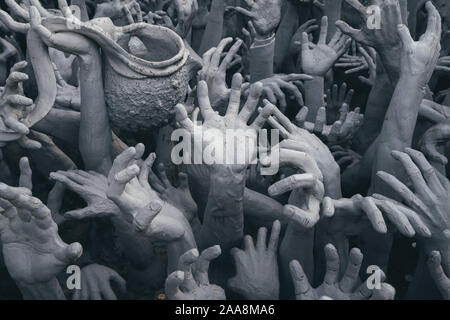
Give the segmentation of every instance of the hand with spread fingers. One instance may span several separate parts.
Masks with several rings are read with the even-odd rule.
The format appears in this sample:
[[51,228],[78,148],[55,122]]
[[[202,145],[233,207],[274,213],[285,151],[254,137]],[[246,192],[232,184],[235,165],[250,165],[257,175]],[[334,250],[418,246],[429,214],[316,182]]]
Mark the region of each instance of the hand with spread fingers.
[[[360,195],[356,195],[349,199],[345,198],[334,200],[328,197],[324,198],[322,205],[322,215],[326,218],[321,221],[326,228],[329,234],[342,234],[349,236],[363,234],[368,227],[372,228],[377,232],[383,234],[397,230],[404,236],[410,238],[416,235],[426,238],[430,238],[432,233],[423,220],[421,216],[397,202],[378,194],[364,197]],[[390,228],[392,225],[394,229]]]
[[[277,74],[269,78],[263,79],[259,81],[263,84],[263,96],[273,104],[279,106],[282,111],[286,111],[288,104],[286,97],[286,94],[291,100],[295,100],[298,105],[303,106],[304,102],[303,96],[298,87],[302,82],[300,81],[307,81],[312,79],[312,77],[308,75],[300,74],[290,74],[286,75],[282,74]],[[244,84],[244,94],[248,94],[248,90],[251,84]]]
[[3,246],[3,255],[5,263],[11,276],[19,286],[25,298],[36,298],[33,286],[44,286],[56,280],[56,276],[69,264],[74,262],[82,253],[82,246],[78,243],[66,244],[58,234],[58,228],[52,218],[50,210],[37,198],[32,196],[31,189],[31,172],[27,158],[22,158],[21,163],[21,176],[18,188],[12,187],[0,182],[0,206],[2,210],[0,233]]
[[339,119],[330,125],[327,125],[327,117],[326,108],[322,107],[317,111],[316,119],[314,123],[306,121],[309,111],[308,107],[303,107],[296,116],[295,121],[296,125],[308,131],[317,135],[327,142],[328,146],[340,145],[345,144],[349,144],[359,130],[363,123],[364,115],[360,113],[360,108],[355,108],[355,110],[349,112],[349,107],[345,102],[339,110],[340,114]]
[[321,20],[320,36],[316,45],[309,41],[306,31],[302,35],[301,48],[301,57],[302,71],[308,75],[323,77],[330,69],[349,46],[352,40],[338,29],[329,42],[327,44],[328,19],[325,15]]
[[259,228],[257,239],[255,244],[251,236],[248,235],[244,237],[244,250],[233,248],[231,252],[236,266],[236,275],[228,280],[228,285],[230,289],[238,293],[248,300],[277,300],[279,297],[279,287],[277,255],[280,230],[280,221],[275,221],[272,226],[269,242],[266,245],[267,237],[267,228]]
[[93,218],[109,217],[120,216],[120,210],[114,202],[107,198],[106,193],[108,189],[108,179],[103,175],[93,171],[72,170],[70,171],[58,171],[50,174],[50,178],[58,183],[60,183],[68,189],[78,194],[88,205],[84,208],[70,211],[64,213],[64,218],[77,220]]
[[21,61],[13,66],[9,75],[6,81],[6,84],[0,96],[0,145],[12,141],[17,141],[26,148],[31,148],[33,149],[40,148],[40,144],[36,141],[32,141],[25,136],[29,133],[29,128],[30,124],[28,118],[35,106],[33,100],[25,96],[23,88],[23,82],[28,80],[28,75],[22,71],[27,67],[27,61]]
[[220,256],[221,252],[221,247],[217,245],[206,249],[199,255],[198,249],[189,250],[180,257],[179,262],[178,271],[175,271],[167,277],[165,285],[165,291],[166,295],[169,300],[224,300],[226,299],[224,290],[219,286],[210,283],[208,274],[210,262]]
[[384,285],[378,289],[371,285],[369,278],[360,285],[359,273],[363,259],[363,255],[359,249],[355,248],[350,251],[349,260],[345,273],[341,277],[340,270],[340,258],[336,249],[332,244],[325,245],[326,269],[324,279],[322,284],[316,288],[312,287],[299,262],[294,259],[290,264],[290,270],[295,289],[296,300],[318,300],[324,297],[339,300],[369,300],[386,299],[393,300],[395,293],[395,289],[384,282],[385,276],[381,268],[374,272],[380,272],[380,279]]
[[221,63],[223,50],[234,40],[231,38],[224,38],[216,48],[212,48],[203,54],[203,68],[199,71],[198,78],[199,81],[206,81],[209,91],[209,96],[211,104],[214,110],[217,110],[222,107],[228,102],[231,91],[227,86],[226,81],[226,72],[229,66],[233,61],[242,43],[242,40],[238,39],[232,46],[226,54]]
[[[263,88],[262,83],[256,83],[251,86],[249,96],[243,108],[239,111],[241,99],[242,76],[236,73],[233,77],[228,107],[224,116],[219,115],[212,109],[208,92],[208,84],[204,81],[199,81],[197,88],[198,101],[203,120],[203,124],[200,126],[187,117],[187,113],[184,106],[179,104],[175,108],[177,121],[184,130],[195,138],[196,134],[204,134],[200,138],[202,142],[202,148],[199,152],[204,155],[203,162],[211,168],[218,167],[229,167],[233,172],[240,173],[252,163],[256,158],[256,145],[258,134],[257,130],[262,128],[274,107],[273,105],[267,105],[256,119],[249,125],[247,123],[257,108]],[[229,140],[227,130],[231,130],[240,135],[237,144],[234,138]],[[205,149],[210,153],[210,159],[205,158]],[[241,153],[245,155],[245,159],[235,158]]]
[[340,86],[338,84],[334,84],[331,88],[326,90],[326,109],[327,119],[328,123],[332,123],[340,119],[341,115],[341,108],[345,105],[350,106],[355,92],[353,89],[348,89],[347,83],[343,82]]
[[[448,214],[450,184],[449,180],[433,168],[422,153],[413,149],[408,148],[403,151],[392,151],[392,156],[400,162],[412,184],[411,189],[394,176],[382,171],[378,172],[377,176],[393,190],[404,202],[407,206],[419,215],[431,233],[431,237],[424,240],[426,251],[438,250],[442,253],[446,253],[446,246],[448,242],[445,231],[450,229],[450,215]],[[444,255],[444,265],[446,268],[450,267],[450,256]],[[445,271],[450,273],[450,270]]]
[[75,291],[72,298],[74,300],[117,300],[117,293],[125,294],[126,290],[126,281],[115,271],[108,267],[97,264],[91,264],[81,268],[81,282],[80,289]]
[[279,24],[281,17],[281,12],[282,0],[244,0],[249,9],[238,7],[232,8],[242,14],[250,18],[256,30],[258,35],[267,35],[271,33],[276,29]]

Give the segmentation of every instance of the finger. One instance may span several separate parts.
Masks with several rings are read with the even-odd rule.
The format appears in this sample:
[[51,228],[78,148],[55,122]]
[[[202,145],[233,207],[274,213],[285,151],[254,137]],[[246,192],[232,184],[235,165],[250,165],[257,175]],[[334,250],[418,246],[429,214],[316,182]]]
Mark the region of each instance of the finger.
[[71,263],[78,259],[82,254],[83,249],[82,248],[81,244],[77,242],[76,242],[69,245],[65,245],[64,247],[60,249],[55,252],[55,256],[61,261],[65,263]]
[[363,36],[362,31],[351,27],[346,22],[342,21],[338,21],[337,20],[336,25],[342,32],[343,33],[351,37],[355,40],[359,42],[361,42],[364,40]]
[[370,299],[371,300],[384,300],[382,301],[390,300],[394,300],[396,291],[394,287],[389,284],[385,283],[381,283],[381,288],[379,289],[375,289]]
[[359,196],[357,202],[358,205],[361,209],[366,215],[374,229],[378,232],[383,234],[387,233],[387,227],[384,220],[383,216],[381,212],[378,208],[373,200],[369,197],[362,198],[364,197]]
[[155,160],[156,160],[156,155],[155,153],[151,153],[143,163],[142,163],[139,175],[139,179],[140,183],[144,185],[148,185],[149,175],[151,169]]
[[362,18],[365,18],[367,13],[366,14],[367,10],[366,7],[363,5],[357,0],[345,0],[348,4],[356,10]]
[[392,151],[392,155],[396,160],[400,161],[407,174],[413,185],[415,191],[425,197],[431,193],[420,171],[414,163],[408,154],[402,152],[396,151]]
[[238,73],[235,73],[232,80],[230,99],[229,97],[229,102],[227,110],[225,117],[230,118],[235,118],[238,114],[240,106],[241,94],[242,81],[243,81],[242,75]]
[[325,15],[324,15],[321,20],[321,24],[319,37],[318,44],[326,44],[328,29],[328,17]]
[[402,24],[398,26],[398,34],[402,42],[403,46],[407,53],[408,52],[412,52],[414,44],[414,42],[410,34],[409,29],[404,25]]
[[422,175],[429,185],[431,190],[435,191],[442,190],[443,187],[439,179],[433,166],[430,164],[422,153],[416,150],[410,148],[406,148],[405,151],[412,159],[419,168],[422,173]]
[[270,196],[274,197],[287,192],[301,188],[306,188],[310,189],[314,187],[318,182],[317,177],[309,173],[299,174],[292,175],[273,184],[268,188],[268,192]]
[[29,21],[30,19],[29,13],[23,8],[14,0],[5,0],[5,2],[12,12],[18,16],[26,21]]
[[222,62],[219,67],[219,70],[222,72],[226,72],[226,71],[230,65],[230,64],[234,58],[241,46],[243,42],[241,39],[238,39],[233,45],[228,52]]
[[267,232],[267,228],[263,227],[258,229],[257,239],[256,244],[256,250],[261,252],[265,252],[266,248]]
[[398,194],[403,198],[406,204],[410,206],[414,209],[419,210],[423,213],[429,217],[433,216],[431,213],[422,201],[405,185],[395,177],[383,171],[377,172],[377,176],[387,184]]
[[204,286],[209,285],[209,278],[208,274],[210,262],[215,259],[221,255],[221,249],[219,245],[217,245],[212,247],[205,249],[201,254],[196,264],[195,273],[195,277],[197,281],[200,286]]
[[296,206],[287,204],[283,207],[282,214],[287,220],[303,228],[310,229],[316,225],[319,220],[319,206],[316,208],[312,208],[307,211],[300,208]]
[[450,285],[450,280],[445,273],[442,266],[441,261],[441,254],[437,251],[432,251],[428,260],[428,268],[433,279],[436,285],[441,292],[448,292]]
[[164,164],[163,163],[159,163],[158,167],[158,171],[160,179],[164,187],[167,188],[171,187],[172,185],[167,176]]
[[268,251],[274,253],[275,255],[278,247],[279,238],[281,230],[281,225],[279,220],[277,220],[273,222],[271,233],[268,245]]
[[296,300],[307,300],[312,298],[313,294],[313,290],[303,269],[299,262],[296,260],[292,260],[289,265],[290,269],[290,273],[292,278],[295,290]]
[[247,252],[254,252],[256,250],[255,247],[253,240],[253,239],[250,235],[246,235],[245,237],[244,235],[244,250]]
[[140,169],[136,164],[133,165],[120,171],[114,175],[114,178],[117,183],[124,186],[139,175]]
[[208,87],[206,82],[204,81],[200,81],[197,86],[197,93],[198,101],[201,113],[205,121],[214,117],[215,113],[211,106],[209,98]]
[[250,93],[248,98],[244,106],[239,114],[239,118],[246,123],[247,123],[250,118],[254,113],[257,107],[257,105],[260,99],[263,89],[263,84],[260,82],[256,82],[250,86]]
[[295,118],[295,124],[300,127],[304,127],[304,124],[306,120],[309,113],[309,108],[305,106],[303,107],[302,107],[298,113]]
[[321,134],[323,131],[326,124],[326,109],[323,107],[322,107],[318,109],[316,117],[316,122],[315,120],[313,132],[316,133]]
[[339,256],[337,251],[335,247],[331,244],[327,244],[325,247],[326,267],[326,272],[324,278],[324,283],[328,284],[329,285],[333,285],[338,281],[339,273]]
[[264,126],[268,119],[274,111],[275,106],[271,104],[269,105],[266,104],[264,108],[262,108],[257,117],[251,125],[250,127],[257,130],[262,128]]
[[431,236],[431,232],[429,229],[420,218],[416,212],[404,206],[400,203],[396,201],[379,194],[375,194],[371,195],[376,199],[391,203],[396,207],[396,209],[403,213],[406,216],[416,232],[420,235],[424,237],[428,238]]
[[32,190],[32,171],[30,167],[29,161],[27,157],[22,157],[19,162],[20,173],[19,182],[19,187],[23,187]]
[[189,133],[193,133],[194,131],[194,123],[188,117],[187,112],[185,108],[182,104],[178,104],[175,106],[176,120],[181,126],[183,128],[189,132]]
[[181,271],[175,271],[168,276],[165,283],[165,293],[169,300],[179,300],[183,299],[183,295],[180,289],[180,285],[183,283],[184,279],[184,273]]
[[193,276],[192,271],[192,265],[197,261],[199,257],[199,253],[197,249],[191,249],[182,255],[179,260],[179,270],[183,271],[184,275],[184,280],[181,286],[181,290],[189,292],[197,288],[197,284]]
[[384,211],[388,218],[395,226],[400,232],[402,234],[407,237],[412,237],[415,235],[415,231],[413,227],[410,223],[407,217],[399,210],[393,205],[387,201],[381,201],[376,204]]
[[14,71],[12,71],[9,75],[6,81],[6,87],[10,88],[14,88],[20,83],[28,80],[29,79],[28,75],[22,72]]
[[228,38],[222,39],[218,45],[211,58],[211,67],[215,68],[219,68],[220,60],[223,52],[226,46],[233,41],[233,38],[229,37]]
[[29,132],[29,131],[28,127],[13,117],[11,116],[7,116],[2,120],[4,120],[4,124],[10,129],[18,133],[23,135],[27,135]]
[[27,23],[21,23],[17,22],[11,18],[11,16],[6,12],[2,10],[0,10],[0,21],[9,29],[15,32],[26,34],[31,26]]
[[19,72],[25,69],[28,65],[27,61],[23,60],[25,61],[21,61],[14,64],[10,71],[10,72],[14,72],[19,71]]
[[347,293],[352,292],[354,288],[359,280],[359,273],[363,259],[363,255],[358,248],[353,248],[350,252],[348,264],[344,276],[340,282],[339,286],[343,293]]
[[29,98],[18,94],[13,94],[15,95],[9,95],[6,100],[7,102],[15,107],[28,107],[32,105],[33,105],[33,100]]

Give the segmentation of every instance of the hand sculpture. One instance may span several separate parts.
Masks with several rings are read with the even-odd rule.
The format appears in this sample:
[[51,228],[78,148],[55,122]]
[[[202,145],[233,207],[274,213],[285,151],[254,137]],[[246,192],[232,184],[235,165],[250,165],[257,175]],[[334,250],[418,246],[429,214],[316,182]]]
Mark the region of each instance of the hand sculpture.
[[[207,165],[214,167],[214,164],[229,167],[234,171],[241,172],[254,160],[255,154],[250,154],[250,150],[256,150],[257,130],[263,126],[274,106],[266,106],[258,117],[249,126],[247,123],[257,107],[262,90],[262,83],[257,83],[253,84],[249,96],[246,103],[240,112],[239,111],[241,96],[242,76],[236,73],[233,77],[231,92],[228,107],[225,116],[221,116],[214,112],[209,101],[208,87],[205,81],[200,81],[197,88],[199,107],[204,120],[203,124],[200,127],[187,117],[187,113],[183,105],[176,105],[177,122],[193,136],[198,132],[203,132],[202,145],[202,155],[204,149],[214,147],[215,155]],[[238,138],[237,146],[234,140],[227,142],[226,135],[226,129],[231,130],[238,130],[245,135]],[[238,152],[244,152],[246,155],[243,163],[237,163],[236,159],[232,158]],[[224,157],[223,151],[230,149],[226,145],[232,143],[235,149],[231,156],[227,153]]]
[[439,251],[433,251],[430,256],[428,261],[428,265],[430,273],[438,288],[442,295],[445,300],[450,300],[450,278],[446,274],[443,269],[441,263],[441,255]]
[[268,35],[274,31],[277,27],[280,21],[281,17],[281,9],[282,1],[278,0],[247,0],[245,1],[249,8],[249,10],[239,7],[235,7],[234,10],[245,15],[251,19],[258,35],[265,36],[263,35]]
[[[450,183],[448,179],[436,171],[425,158],[421,152],[408,148],[403,152],[393,151],[392,156],[401,163],[411,181],[414,192],[395,177],[385,172],[380,171],[376,174],[380,178],[388,185],[403,199],[407,206],[416,211],[431,232],[431,238],[424,240],[427,252],[437,249],[443,253],[446,252],[448,240],[446,242],[446,230],[450,230],[450,217],[448,214]],[[444,266],[450,266],[449,262],[450,256],[444,256]]]
[[[303,97],[297,85],[303,81],[307,81],[312,79],[312,77],[308,75],[298,74],[290,74],[288,75],[278,74],[268,78],[259,81],[263,84],[263,92],[265,97],[273,104],[279,106],[282,111],[287,109],[287,105],[286,94],[283,92],[286,92],[290,98],[295,100],[298,105],[303,106],[304,102]],[[248,93],[249,84],[244,84],[244,93]]]
[[78,243],[66,244],[57,233],[57,227],[51,216],[50,210],[38,199],[32,196],[31,190],[22,185],[30,185],[30,176],[27,178],[23,177],[20,187],[16,188],[0,183],[0,206],[2,210],[0,234],[3,246],[3,256],[9,272],[13,279],[21,285],[30,285],[48,282],[53,279],[70,263],[74,262],[82,254],[82,246]]
[[322,203],[323,216],[328,217],[322,221],[326,224],[330,234],[338,233],[342,233],[348,236],[361,234],[370,225],[376,232],[384,234],[388,231],[387,221],[391,224],[403,235],[407,237],[412,237],[417,234],[423,237],[429,238],[432,233],[420,216],[413,211],[406,208],[400,204],[386,197],[376,194],[371,197],[363,197],[357,194],[350,199],[343,198],[336,200],[326,197]]
[[198,209],[196,204],[192,197],[189,187],[188,177],[186,173],[180,172],[178,176],[179,180],[179,186],[178,188],[173,185],[168,178],[165,171],[164,165],[161,162],[158,167],[159,179],[153,172],[150,167],[149,169],[150,183],[151,187],[159,193],[162,200],[166,201],[184,213],[186,219],[190,222],[197,217],[197,211]]
[[354,95],[355,91],[352,89],[347,90],[347,85],[344,81],[339,87],[336,83],[331,88],[326,90],[326,101],[327,121],[332,123],[340,119],[341,113],[341,108],[345,105],[350,106]]
[[160,241],[169,242],[177,240],[184,236],[189,225],[184,217],[183,213],[172,205],[162,200],[156,191],[151,188],[148,182],[149,171],[155,159],[155,155],[151,154],[144,162],[140,168],[135,161],[139,160],[144,152],[145,147],[140,143],[136,148],[130,147],[122,153],[115,159],[108,177],[108,184],[107,197],[110,199],[120,208],[125,220],[133,224],[137,230],[147,236]]
[[[325,246],[325,252],[327,268],[323,283],[318,288],[312,288],[299,262],[294,259],[290,264],[291,275],[294,283],[295,291],[297,300],[318,300],[323,297],[328,297],[332,299],[343,300],[373,300],[379,296],[385,296],[385,294],[374,294],[378,289],[371,289],[367,281],[358,286],[359,280],[359,273],[363,259],[363,255],[360,250],[355,248],[350,251],[349,263],[345,272],[344,276],[340,279],[339,265],[339,256],[336,249],[333,245],[329,244]],[[385,284],[380,290],[384,290],[389,292],[392,300],[394,297],[395,291],[392,286]],[[381,272],[381,280],[384,284],[385,276],[380,268],[377,272]]]
[[26,97],[23,90],[23,81],[28,80],[28,75],[21,71],[27,66],[27,61],[21,61],[13,66],[7,79],[5,87],[0,96],[0,145],[13,140],[17,140],[16,136],[19,135],[18,143],[27,148],[40,148],[40,144],[27,138],[26,136],[29,132],[28,123],[28,117],[31,113],[34,107],[33,100]]
[[73,300],[117,300],[117,296],[113,288],[124,294],[126,291],[126,284],[124,279],[115,271],[105,266],[96,264],[92,264],[81,268],[81,289],[74,292],[73,296]]
[[274,221],[268,245],[266,244],[267,232],[267,228],[259,228],[255,247],[252,237],[248,235],[244,237],[244,250],[233,248],[231,253],[235,262],[237,275],[228,280],[228,286],[233,290],[250,300],[277,300],[279,296],[279,287],[277,255],[279,235],[280,235],[280,221]]
[[313,44],[308,40],[308,36],[306,32],[302,33],[301,52],[302,69],[304,73],[315,76],[323,77],[350,45],[351,41],[348,37],[338,30],[327,45],[328,19],[325,15],[321,22],[320,36],[317,44]]
[[165,288],[167,298],[171,300],[226,300],[224,289],[216,285],[210,284],[208,273],[210,262],[221,254],[220,246],[215,246],[204,250],[199,257],[198,249],[193,249],[185,253],[180,257],[179,264],[179,271],[172,272],[167,278]]
[[[326,109],[323,107],[318,110],[315,123],[308,122],[306,121],[309,111],[308,107],[304,107],[300,110],[295,119],[295,123],[300,127],[318,135],[319,137],[323,137],[327,142],[329,146],[344,144],[351,141],[360,128],[363,122],[364,115],[360,114],[360,110],[358,107],[353,111],[349,112],[349,107],[345,102],[340,109],[340,115],[338,120],[331,125],[326,125],[327,119]],[[268,120],[272,122],[272,119]]]
[[307,153],[280,148],[280,165],[287,165],[301,170],[306,173],[298,174],[294,174],[271,185],[268,190],[269,196],[276,196],[290,191],[291,193],[289,197],[288,204],[284,206],[282,214],[289,220],[287,221],[300,229],[311,229],[319,220],[320,205],[324,195],[323,176],[316,163]]
[[201,71],[199,71],[198,78],[199,81],[206,81],[209,91],[209,96],[213,109],[217,110],[219,108],[225,105],[229,98],[231,90],[227,87],[226,80],[226,71],[233,60],[242,43],[240,39],[236,41],[227,53],[224,59],[220,62],[222,54],[226,46],[232,42],[232,38],[224,38],[216,48],[212,48],[203,55],[203,67]]
[[50,178],[62,184],[70,190],[78,194],[87,203],[87,207],[80,209],[69,211],[64,214],[64,218],[79,220],[89,218],[110,217],[120,215],[120,211],[113,201],[109,200],[106,195],[108,188],[108,181],[106,177],[98,173],[91,171],[87,172],[79,170],[66,171],[68,172],[59,171],[50,174]]
[[432,160],[445,166],[448,162],[448,159],[438,151],[438,147],[446,143],[450,137],[450,130],[449,121],[444,121],[428,129],[422,137],[420,143],[422,152],[426,155]]

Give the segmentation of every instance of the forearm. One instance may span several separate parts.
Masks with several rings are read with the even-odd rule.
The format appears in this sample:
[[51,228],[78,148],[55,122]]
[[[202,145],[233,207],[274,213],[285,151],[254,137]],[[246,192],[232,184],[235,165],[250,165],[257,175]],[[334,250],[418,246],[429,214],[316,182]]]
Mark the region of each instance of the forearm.
[[225,1],[221,0],[213,0],[211,4],[211,9],[208,17],[208,21],[204,31],[202,41],[200,46],[199,53],[201,55],[203,54],[211,48],[216,47],[222,39],[224,18],[225,8]]
[[327,3],[325,8],[324,13],[328,18],[328,26],[327,41],[330,41],[331,39],[334,35],[337,30],[336,23],[337,21],[341,19],[342,0],[333,0],[331,6]]
[[384,69],[380,67],[381,68],[377,68],[377,77],[368,98],[364,115],[364,122],[356,138],[356,149],[360,154],[364,154],[370,145],[375,141],[381,130],[386,113],[394,91],[394,87]]
[[314,228],[309,230],[297,230],[292,224],[288,224],[285,235],[280,246],[280,267],[284,275],[282,278],[289,278],[289,264],[292,260],[296,260],[300,262],[309,280],[314,278]]
[[275,73],[281,72],[281,68],[285,59],[288,55],[292,37],[299,26],[299,18],[296,7],[290,2],[286,0],[285,5],[286,7],[279,26],[276,33],[275,48],[274,59]]
[[252,83],[268,78],[270,78],[273,74],[274,57],[275,47],[275,33],[267,36],[261,37],[257,36],[250,48],[250,78]]
[[414,130],[416,123],[420,104],[425,94],[425,86],[422,86],[419,79],[413,76],[405,76],[407,75],[401,77],[395,89],[389,106],[385,118],[379,138],[379,143],[390,144],[390,141],[398,141],[406,147],[411,146]]
[[391,82],[391,84],[394,88],[400,77],[400,68],[401,46],[399,40],[399,44],[394,46],[387,44],[386,47],[380,48],[376,48],[378,54],[380,58],[379,60],[382,64]]
[[81,114],[79,136],[79,147],[84,163],[86,169],[96,171],[107,176],[112,165],[111,152],[111,148],[112,136],[104,96],[102,72],[102,64],[101,57],[97,49],[91,50],[89,58],[85,59],[81,59],[80,72]]
[[188,227],[183,237],[179,239],[168,244],[167,250],[168,258],[168,264],[167,268],[168,274],[175,271],[179,269],[178,262],[179,264],[179,259],[183,254],[192,249],[197,247],[192,230]]
[[203,249],[217,244],[221,245],[223,250],[236,244],[243,236],[243,224],[244,220],[243,209],[243,204],[245,184],[245,171],[237,173],[228,167],[225,166],[211,170],[210,178],[210,188],[201,231],[200,238],[199,248]]
[[305,94],[305,105],[308,106],[309,110],[308,116],[306,120],[315,123],[317,113],[320,108],[325,106],[324,97],[323,99],[324,91],[324,78],[322,77],[314,76],[312,80],[304,82]]
[[60,285],[57,279],[54,278],[49,281],[44,283],[28,284],[21,283],[17,282],[17,286],[18,286],[23,296],[24,300],[67,300]]

